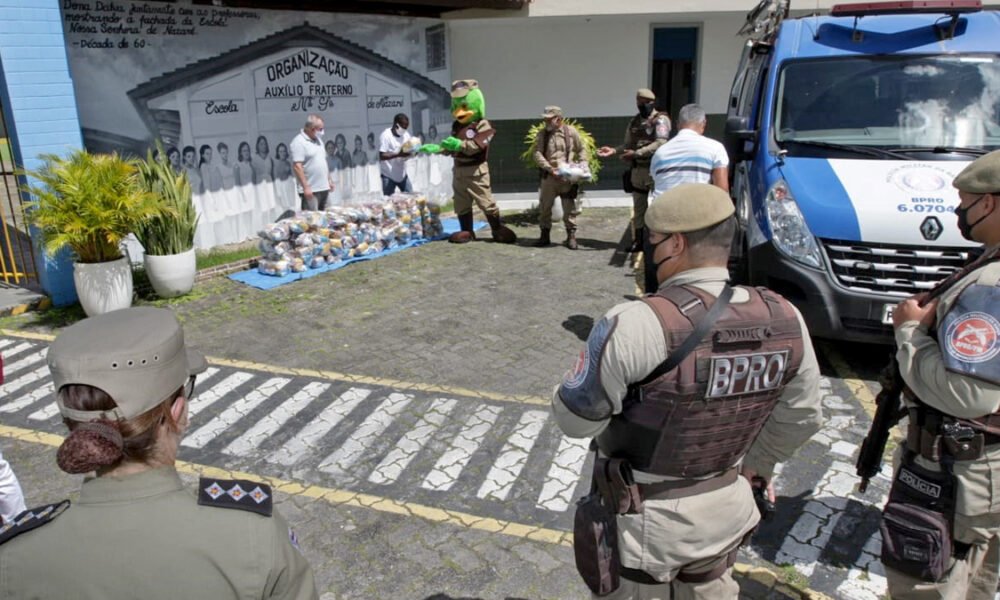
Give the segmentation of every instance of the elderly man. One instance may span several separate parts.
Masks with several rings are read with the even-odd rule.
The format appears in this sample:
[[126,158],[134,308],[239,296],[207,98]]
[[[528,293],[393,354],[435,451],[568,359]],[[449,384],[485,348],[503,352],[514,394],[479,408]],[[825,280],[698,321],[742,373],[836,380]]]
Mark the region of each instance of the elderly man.
[[[652,203],[645,216],[660,288],[656,295],[614,306],[594,327],[576,364],[553,393],[552,408],[558,426],[570,437],[596,437],[595,483],[617,520],[617,544],[621,568],[604,580],[621,579],[616,590],[590,585],[594,592],[616,600],[681,598],[736,599],[740,589],[730,574],[738,549],[760,520],[751,485],[766,487],[773,502],[773,490],[768,483],[776,463],[787,459],[820,428],[819,368],[805,324],[795,307],[766,288],[730,287],[726,267],[735,223],[733,206],[727,194],[711,184],[684,184],[665,192]],[[584,565],[580,573],[592,585],[593,570]],[[587,540],[579,534],[573,542],[584,552]]]
[[904,300],[893,311],[899,373],[908,388],[905,397],[909,415],[907,437],[888,502],[884,510],[882,555],[892,599],[959,598],[977,599],[994,598],[1000,566],[1000,470],[1000,287],[1000,151],[995,151],[972,162],[953,180],[961,202],[955,212],[962,237],[982,244],[986,252],[962,270],[950,276],[929,293]]
[[290,155],[297,188],[301,201],[301,210],[325,210],[329,193],[334,187],[327,164],[323,141],[324,125],[323,119],[318,114],[309,114],[303,128],[290,143]]

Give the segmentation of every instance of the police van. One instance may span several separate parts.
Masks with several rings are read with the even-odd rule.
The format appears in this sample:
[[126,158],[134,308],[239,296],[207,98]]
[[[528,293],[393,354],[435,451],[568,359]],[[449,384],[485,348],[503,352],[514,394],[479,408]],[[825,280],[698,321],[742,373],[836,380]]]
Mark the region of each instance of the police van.
[[802,312],[814,336],[860,341],[890,341],[892,309],[901,299],[926,290],[962,266],[976,246],[960,237],[954,212],[959,200],[951,180],[973,159],[1000,146],[1000,12],[983,11],[979,0],[934,0],[836,4],[828,13],[789,18],[790,0],[764,0],[749,14],[743,32],[748,36],[729,99],[725,140],[732,162],[732,192],[741,229],[733,253],[738,278],[773,289],[792,301]]

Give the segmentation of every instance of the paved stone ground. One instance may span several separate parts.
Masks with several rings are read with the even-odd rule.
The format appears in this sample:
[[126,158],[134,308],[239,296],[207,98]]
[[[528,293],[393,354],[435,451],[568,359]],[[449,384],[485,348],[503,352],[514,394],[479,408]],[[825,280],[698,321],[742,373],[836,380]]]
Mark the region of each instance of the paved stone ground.
[[[605,310],[635,293],[634,274],[623,249],[628,212],[589,208],[580,219],[581,250],[530,247],[538,232],[529,216],[511,218],[523,244],[508,247],[484,241],[461,246],[435,243],[264,292],[224,279],[204,283],[189,298],[165,303],[183,319],[189,340],[217,359],[210,376],[202,377],[181,459],[193,464],[269,479],[279,490],[280,507],[294,524],[326,598],[587,598],[573,567],[569,538],[572,504],[588,483],[585,444],[562,437],[548,416],[547,397],[574,360],[591,325]],[[889,482],[877,477],[865,497],[854,494],[853,455],[869,421],[861,402],[872,395],[866,384],[886,355],[885,350],[823,343],[825,427],[784,469],[778,481],[778,516],[764,525],[741,557],[740,579],[744,598],[808,597],[782,581],[840,598],[877,599],[885,593],[879,565],[876,509]],[[56,471],[51,443],[34,442],[30,431],[62,434],[46,377],[36,362],[46,342],[0,335],[6,366],[19,369],[0,390],[0,435],[4,452],[19,474],[32,504],[71,495],[78,482]],[[78,311],[64,310],[0,319],[0,327],[23,332],[51,332],[79,317]]]

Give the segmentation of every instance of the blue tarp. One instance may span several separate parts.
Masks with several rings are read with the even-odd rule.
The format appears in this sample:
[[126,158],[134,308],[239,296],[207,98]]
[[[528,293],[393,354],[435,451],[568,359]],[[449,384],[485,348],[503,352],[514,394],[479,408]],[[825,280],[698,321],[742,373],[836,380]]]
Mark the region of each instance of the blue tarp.
[[[394,248],[385,250],[380,253],[351,258],[314,269],[309,269],[300,273],[291,273],[282,277],[260,274],[256,268],[228,275],[230,279],[246,284],[259,289],[268,290],[296,281],[309,278],[341,268],[355,262],[372,260],[432,241],[428,239],[417,239]],[[444,234],[436,239],[445,239],[452,233],[459,231],[460,227],[457,218],[442,219]],[[474,229],[478,230],[486,226],[486,222],[474,222]]]

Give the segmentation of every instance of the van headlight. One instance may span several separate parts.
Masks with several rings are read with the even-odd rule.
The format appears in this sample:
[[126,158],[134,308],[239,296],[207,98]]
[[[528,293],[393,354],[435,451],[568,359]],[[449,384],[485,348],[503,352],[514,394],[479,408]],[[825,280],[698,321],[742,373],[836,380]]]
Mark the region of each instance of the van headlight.
[[820,252],[814,236],[810,232],[796,202],[784,180],[779,180],[772,186],[767,195],[766,202],[767,214],[771,229],[773,242],[781,251],[796,261],[808,266],[819,268],[821,265]]

